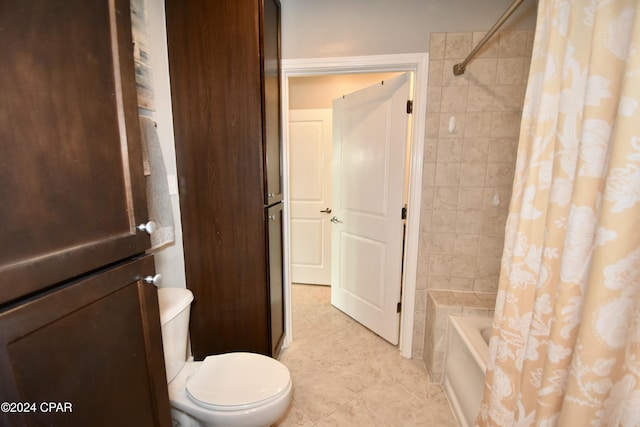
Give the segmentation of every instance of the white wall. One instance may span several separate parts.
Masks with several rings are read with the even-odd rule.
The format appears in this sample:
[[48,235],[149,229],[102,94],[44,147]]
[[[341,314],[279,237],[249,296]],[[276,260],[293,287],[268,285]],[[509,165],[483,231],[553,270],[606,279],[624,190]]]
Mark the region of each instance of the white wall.
[[382,80],[387,80],[399,74],[396,71],[391,73],[347,74],[315,76],[295,77],[289,78],[289,109],[315,109],[332,108],[334,99],[378,83]]
[[[432,32],[484,31],[489,29],[511,4],[513,0],[282,0],[282,54],[284,59],[343,56],[352,56],[428,52],[429,36]],[[533,29],[535,25],[537,0],[526,0],[504,25],[502,29]]]
[[[157,124],[157,130],[168,176],[176,177],[177,173],[175,147],[169,79],[164,4],[164,0],[148,0],[147,8],[149,26],[150,50],[150,61],[152,72],[155,103],[155,111],[141,110],[141,114],[152,118]],[[175,244],[164,247],[154,254],[156,272],[162,274],[163,278],[162,287],[186,287],[181,221],[178,194],[171,195],[175,226]]]

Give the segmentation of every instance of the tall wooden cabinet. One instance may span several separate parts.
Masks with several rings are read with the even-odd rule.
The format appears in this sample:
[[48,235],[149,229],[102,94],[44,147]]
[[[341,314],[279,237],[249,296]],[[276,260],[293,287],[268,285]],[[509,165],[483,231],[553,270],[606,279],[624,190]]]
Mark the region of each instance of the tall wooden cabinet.
[[193,354],[198,360],[210,354],[232,351],[250,351],[276,356],[283,338],[282,234],[281,229],[282,195],[280,100],[280,5],[278,0],[196,0],[190,1],[166,0],[169,64],[180,193],[187,285],[194,293],[190,329]]
[[[0,402],[31,402],[37,406],[0,412],[0,425],[171,425],[155,286],[143,282],[143,277],[154,274],[153,258],[144,255],[150,237],[136,226],[147,222],[128,1],[41,0],[27,1],[3,1],[0,23],[0,194]],[[68,402],[67,410],[51,412],[41,402]]]

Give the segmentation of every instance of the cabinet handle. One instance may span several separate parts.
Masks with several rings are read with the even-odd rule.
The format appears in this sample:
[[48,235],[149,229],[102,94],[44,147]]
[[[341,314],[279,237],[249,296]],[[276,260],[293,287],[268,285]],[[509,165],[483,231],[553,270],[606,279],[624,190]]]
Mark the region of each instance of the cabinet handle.
[[153,221],[149,221],[146,223],[144,223],[137,226],[137,230],[143,231],[150,235],[156,230],[156,223]]
[[276,220],[276,216],[274,215],[268,215],[268,218],[271,220]]
[[156,274],[153,276],[150,275],[143,278],[144,282],[150,284],[154,284],[152,285],[159,286],[162,282],[162,275],[160,274]]
[[275,197],[275,193],[268,193],[268,198],[272,198]]

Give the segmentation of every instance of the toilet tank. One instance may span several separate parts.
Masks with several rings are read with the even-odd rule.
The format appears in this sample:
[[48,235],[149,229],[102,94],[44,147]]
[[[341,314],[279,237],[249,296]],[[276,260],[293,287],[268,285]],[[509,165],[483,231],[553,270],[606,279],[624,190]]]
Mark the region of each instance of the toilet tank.
[[188,330],[190,310],[190,305],[193,300],[193,295],[190,290],[183,288],[158,288],[158,296],[162,336],[167,380],[169,384],[180,371],[184,365],[188,356]]

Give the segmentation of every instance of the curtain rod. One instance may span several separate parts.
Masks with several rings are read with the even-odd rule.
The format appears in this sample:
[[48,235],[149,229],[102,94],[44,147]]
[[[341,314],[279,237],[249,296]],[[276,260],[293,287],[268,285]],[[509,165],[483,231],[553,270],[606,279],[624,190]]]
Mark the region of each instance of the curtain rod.
[[464,73],[466,69],[467,64],[473,57],[486,43],[491,37],[503,24],[520,5],[524,0],[515,0],[488,32],[486,34],[478,44],[468,55],[463,62],[453,65],[453,71],[454,75],[460,75]]

